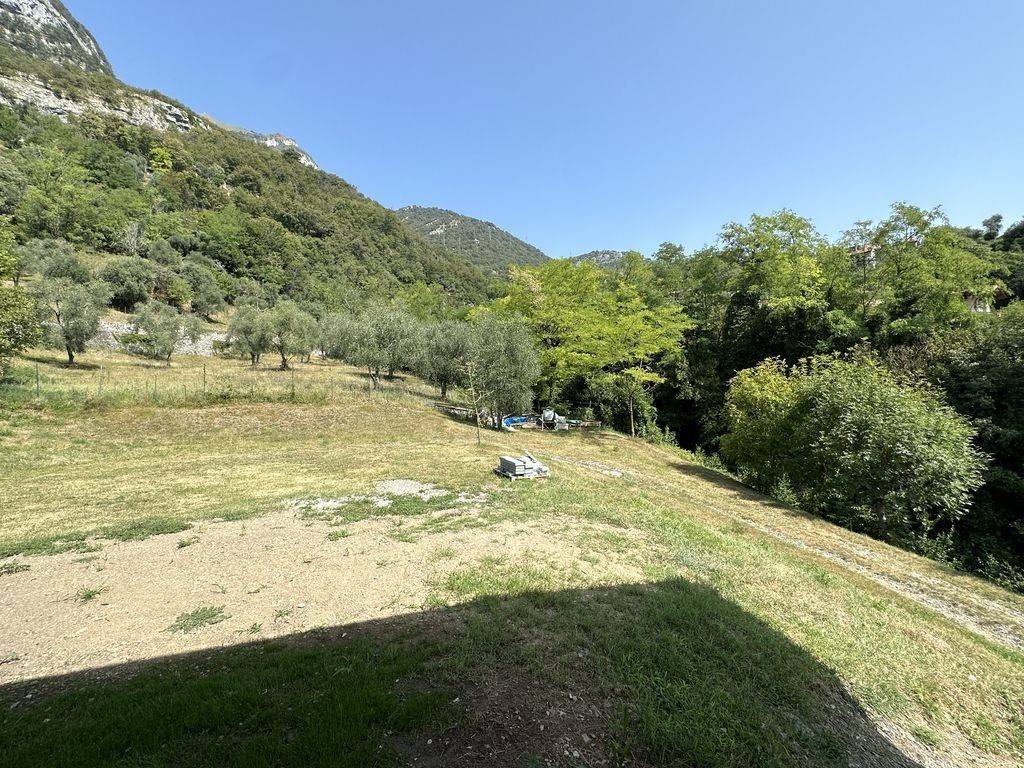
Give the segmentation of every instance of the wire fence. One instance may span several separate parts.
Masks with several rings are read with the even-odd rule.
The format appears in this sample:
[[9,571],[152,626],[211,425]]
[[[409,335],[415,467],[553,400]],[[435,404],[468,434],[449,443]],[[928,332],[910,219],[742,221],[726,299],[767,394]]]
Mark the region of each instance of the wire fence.
[[399,399],[431,400],[434,394],[420,382],[409,382],[403,379],[382,380],[376,388],[369,377],[332,367],[312,365],[286,371],[267,369],[228,368],[223,365],[178,367],[161,367],[149,365],[56,369],[51,365],[34,362],[29,369],[21,368],[12,380],[0,386],[0,402],[30,404],[43,407],[78,406],[88,407],[142,405],[173,407],[212,405],[235,402],[326,403],[358,397],[388,401]]

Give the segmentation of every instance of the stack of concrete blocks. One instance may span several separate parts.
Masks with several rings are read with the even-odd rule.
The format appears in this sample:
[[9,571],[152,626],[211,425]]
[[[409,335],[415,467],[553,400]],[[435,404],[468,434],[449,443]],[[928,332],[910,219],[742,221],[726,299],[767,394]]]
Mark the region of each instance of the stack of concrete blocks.
[[495,469],[495,473],[512,480],[544,478],[550,475],[549,469],[528,453],[521,457],[503,456],[499,457],[499,466]]

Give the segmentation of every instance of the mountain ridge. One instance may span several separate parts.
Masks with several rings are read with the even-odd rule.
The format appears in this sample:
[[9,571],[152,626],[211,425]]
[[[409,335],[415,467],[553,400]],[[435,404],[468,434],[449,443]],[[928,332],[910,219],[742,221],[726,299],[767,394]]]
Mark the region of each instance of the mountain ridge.
[[503,277],[509,265],[528,266],[543,264],[550,259],[541,250],[492,223],[439,207],[411,205],[396,209],[396,213],[404,223],[423,236],[457,253],[479,268],[492,275]]

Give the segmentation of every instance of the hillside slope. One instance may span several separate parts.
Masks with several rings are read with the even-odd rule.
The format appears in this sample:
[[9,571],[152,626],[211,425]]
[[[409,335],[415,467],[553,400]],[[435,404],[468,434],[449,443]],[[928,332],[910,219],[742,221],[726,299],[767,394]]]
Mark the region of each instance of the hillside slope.
[[[63,55],[52,54],[57,43],[16,47],[0,43],[0,141],[5,149],[0,160],[0,216],[7,215],[17,241],[59,237],[98,254],[98,259],[146,252],[149,243],[162,238],[179,244],[181,253],[225,274],[219,281],[231,297],[231,278],[253,278],[295,297],[339,306],[359,299],[360,294],[393,294],[401,285],[417,281],[438,284],[459,301],[477,300],[485,294],[485,275],[456,254],[415,234],[393,214],[338,177],[317,171],[312,159],[286,138],[225,129],[166,96],[129,87],[108,74],[106,67],[71,66]],[[57,5],[26,2],[18,7],[57,9]],[[41,26],[42,33],[56,35],[54,24]]]
[[397,214],[403,223],[422,235],[460,255],[490,275],[504,276],[510,264],[522,266],[543,264],[549,258],[538,249],[491,223],[439,208],[415,206],[408,206],[397,210]]
[[[0,552],[33,554],[0,559],[0,696],[18,708],[0,707],[0,732],[10,765],[107,765],[129,752],[146,765],[173,765],[185,748],[196,766],[242,765],[253,754],[272,764],[492,766],[608,764],[796,767],[1009,768],[1024,760],[1024,597],[782,506],[675,451],[612,434],[485,433],[479,446],[472,426],[445,418],[430,407],[435,392],[411,378],[369,396],[356,370],[322,363],[299,365],[294,377],[225,359],[183,360],[174,369],[145,369],[124,355],[92,355],[107,374],[97,394],[95,370],[61,368],[58,355],[35,354],[42,367],[42,395],[33,401],[33,374],[23,364],[4,404],[16,410],[0,432],[0,493],[9,503]],[[491,472],[497,456],[526,450],[552,467],[548,482],[497,483]]]

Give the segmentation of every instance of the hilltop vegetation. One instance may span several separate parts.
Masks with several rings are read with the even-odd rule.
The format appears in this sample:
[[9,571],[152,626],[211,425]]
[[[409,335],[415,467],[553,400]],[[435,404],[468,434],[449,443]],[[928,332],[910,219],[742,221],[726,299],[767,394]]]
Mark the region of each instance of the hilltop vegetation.
[[396,212],[404,224],[434,242],[438,243],[460,255],[487,274],[504,278],[509,265],[525,266],[542,264],[548,260],[547,256],[535,247],[517,238],[493,224],[439,208],[414,206],[406,206]]

